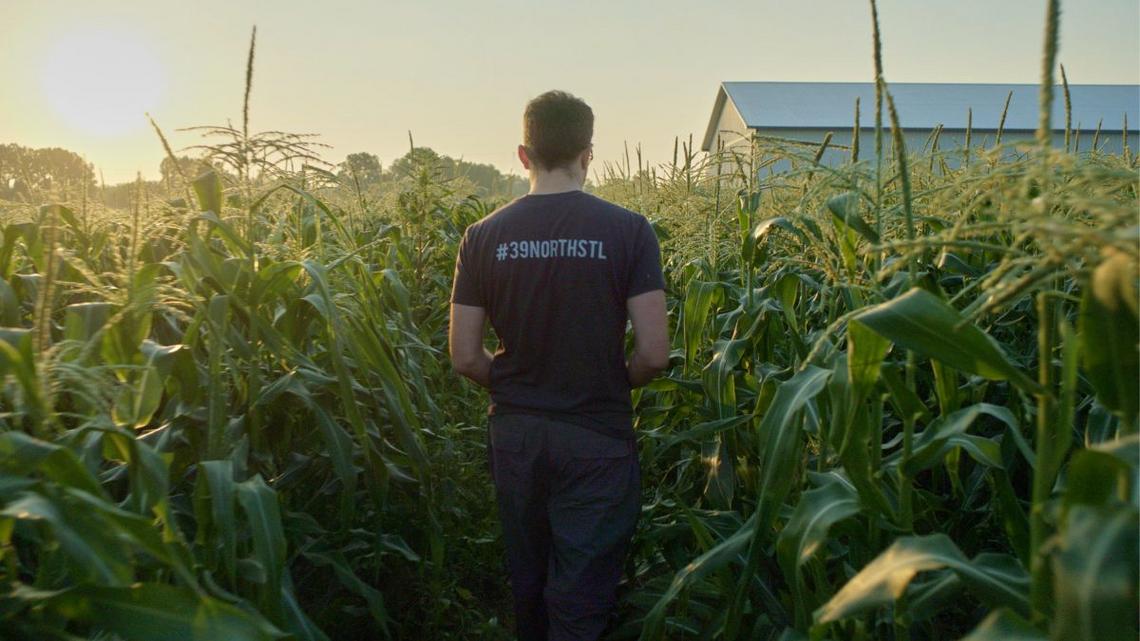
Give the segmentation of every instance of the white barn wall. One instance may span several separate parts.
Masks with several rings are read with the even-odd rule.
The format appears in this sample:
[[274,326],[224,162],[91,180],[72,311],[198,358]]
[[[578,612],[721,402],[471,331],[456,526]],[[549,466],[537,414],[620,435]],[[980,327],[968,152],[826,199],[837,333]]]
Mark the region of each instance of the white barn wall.
[[[828,132],[823,129],[768,129],[755,132],[762,141],[766,137],[810,143],[813,145],[800,147],[801,153],[810,158],[816,152],[813,146],[820,145]],[[829,146],[821,159],[821,164],[834,166],[850,162],[851,130],[833,131]],[[948,166],[957,167],[962,160],[961,150],[965,143],[965,131],[943,131],[939,137],[939,147]],[[910,153],[922,152],[930,143],[931,131],[905,130],[904,141]],[[1122,153],[1122,137],[1120,132],[1101,131],[1097,149],[1102,153],[1117,154]],[[971,143],[976,155],[993,147],[996,140],[996,130],[974,130],[971,134]],[[1036,144],[1036,133],[1031,131],[1005,131],[1002,135],[1002,145]],[[860,131],[860,161],[874,161],[874,128]],[[726,149],[747,153],[749,149],[749,139],[725,134]],[[1079,152],[1086,153],[1090,151],[1094,132],[1082,130],[1078,141],[1074,130],[1072,144],[1080,143]],[[782,160],[766,167],[762,173],[766,175],[791,170],[790,161]],[[883,133],[883,158],[890,158],[893,154],[893,139],[888,128]],[[1130,149],[1135,153],[1140,150],[1140,133],[1132,132],[1128,137]],[[1064,148],[1064,131],[1054,131],[1052,145],[1056,148]],[[732,167],[725,167],[721,171],[731,171]]]
[[717,133],[712,147],[713,151],[717,149],[723,144],[726,148],[738,148],[742,146],[746,148],[750,143],[750,131],[737,111],[730,101],[726,101],[717,121],[716,129]]

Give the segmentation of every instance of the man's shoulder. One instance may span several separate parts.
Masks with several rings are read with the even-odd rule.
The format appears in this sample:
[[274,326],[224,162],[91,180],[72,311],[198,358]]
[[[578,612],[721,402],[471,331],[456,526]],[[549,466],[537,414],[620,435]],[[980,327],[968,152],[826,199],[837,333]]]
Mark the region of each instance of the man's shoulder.
[[644,217],[640,214],[616,203],[587,192],[583,192],[588,199],[589,206],[593,207],[608,214],[634,220]]
[[617,224],[618,228],[622,229],[624,233],[637,233],[643,225],[648,225],[648,219],[644,215],[613,202],[592,194],[587,193],[588,207],[599,216]]

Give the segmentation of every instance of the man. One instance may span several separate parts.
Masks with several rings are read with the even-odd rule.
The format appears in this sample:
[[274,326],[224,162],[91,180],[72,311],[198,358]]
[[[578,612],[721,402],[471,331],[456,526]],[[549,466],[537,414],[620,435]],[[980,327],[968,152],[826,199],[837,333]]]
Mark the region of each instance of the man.
[[[600,638],[612,612],[625,554],[640,510],[640,474],[632,427],[630,389],[647,383],[667,365],[669,352],[663,278],[657,240],[646,218],[581,191],[592,156],[593,111],[582,100],[555,90],[531,100],[524,113],[524,141],[517,153],[530,178],[530,192],[469,227],[459,248],[451,303],[450,354],[456,371],[490,390],[490,458],[515,603],[517,632],[521,640],[590,640]],[[487,317],[500,343],[493,356],[482,345]],[[633,324],[634,348],[627,362],[624,347],[627,319]]]

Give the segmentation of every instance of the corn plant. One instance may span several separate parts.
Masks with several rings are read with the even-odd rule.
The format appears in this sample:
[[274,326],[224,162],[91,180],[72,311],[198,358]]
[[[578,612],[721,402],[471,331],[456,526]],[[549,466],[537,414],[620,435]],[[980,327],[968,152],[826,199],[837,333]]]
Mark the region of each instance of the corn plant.
[[[1011,161],[1000,147],[982,152],[1001,161],[949,169],[932,143],[927,163],[915,162],[904,147],[888,86],[877,71],[894,139],[892,163],[818,167],[819,155],[782,148],[753,153],[792,156],[794,170],[740,191],[736,253],[721,257],[716,272],[701,259],[669,274],[677,300],[676,369],[639,396],[643,450],[657,479],[640,542],[624,635],[644,638],[970,638],[1131,638],[1136,635],[1137,441],[1136,429],[1137,333],[1137,174],[1131,159],[1078,156],[1040,146]],[[1050,4],[1043,96],[1050,95],[1058,7]],[[1104,464],[1102,478],[1090,477],[1092,458]]]

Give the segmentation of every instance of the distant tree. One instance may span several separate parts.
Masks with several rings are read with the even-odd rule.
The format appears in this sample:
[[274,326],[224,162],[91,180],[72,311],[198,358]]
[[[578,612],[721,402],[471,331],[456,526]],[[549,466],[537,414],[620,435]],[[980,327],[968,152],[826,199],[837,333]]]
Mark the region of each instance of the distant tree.
[[343,181],[351,183],[356,182],[362,188],[380,183],[383,174],[381,163],[376,155],[365,152],[351,153],[346,157],[345,161],[339,164],[337,175]]
[[1,144],[0,149],[0,199],[7,200],[17,200],[17,189],[20,185],[20,164],[18,151],[20,147],[13,144]]
[[527,186],[526,180],[516,176],[503,174],[499,169],[490,164],[474,163],[442,155],[427,147],[416,147],[400,158],[393,161],[389,171],[386,175],[390,180],[412,177],[428,168],[438,179],[445,180],[460,179],[470,186],[474,188],[474,195],[485,197],[508,197],[525,193]]
[[415,147],[403,156],[393,161],[388,174],[395,178],[408,177],[425,167],[429,167],[443,173],[448,173],[448,170],[453,169],[454,161],[446,156],[442,156],[430,148],[424,147]]
[[185,180],[193,181],[206,167],[200,160],[185,156],[179,156],[174,159],[167,156],[160,163],[161,182],[169,190],[185,176]]
[[77,196],[85,186],[92,189],[95,185],[95,175],[93,165],[74,152],[59,148],[49,148],[33,149],[14,144],[2,144],[0,148],[0,198],[11,200],[28,200],[34,198],[57,197],[68,198]]
[[528,187],[528,182],[523,178],[513,175],[506,175],[493,165],[457,160],[455,164],[455,174],[459,177],[465,178],[477,187],[480,195],[493,197],[504,196],[509,197],[525,193]]

